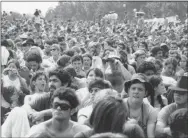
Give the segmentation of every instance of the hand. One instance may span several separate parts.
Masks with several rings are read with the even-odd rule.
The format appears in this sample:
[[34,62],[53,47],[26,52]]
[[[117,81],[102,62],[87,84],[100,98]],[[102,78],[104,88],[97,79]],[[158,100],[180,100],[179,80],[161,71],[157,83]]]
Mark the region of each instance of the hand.
[[43,113],[39,112],[35,112],[31,114],[32,120],[33,123],[41,120],[41,118],[42,120],[44,116]]

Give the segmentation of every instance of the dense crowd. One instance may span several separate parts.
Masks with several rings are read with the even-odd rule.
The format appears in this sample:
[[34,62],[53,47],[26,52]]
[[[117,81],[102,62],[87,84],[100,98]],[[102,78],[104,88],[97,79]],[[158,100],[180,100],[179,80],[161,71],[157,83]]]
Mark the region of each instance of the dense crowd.
[[1,127],[2,137],[53,138],[51,137],[65,138],[69,137],[82,138],[165,138],[188,138],[188,73],[188,35],[187,18],[185,21],[170,23],[166,19],[162,25],[155,22],[145,23],[143,16],[138,15],[133,22],[126,20],[122,22],[118,20],[114,21],[102,19],[95,21],[75,21],[71,20],[61,21],[57,19],[48,21],[41,17],[41,12],[36,10],[32,18],[27,18],[25,15],[17,20],[11,12],[11,15],[3,11],[1,23]]

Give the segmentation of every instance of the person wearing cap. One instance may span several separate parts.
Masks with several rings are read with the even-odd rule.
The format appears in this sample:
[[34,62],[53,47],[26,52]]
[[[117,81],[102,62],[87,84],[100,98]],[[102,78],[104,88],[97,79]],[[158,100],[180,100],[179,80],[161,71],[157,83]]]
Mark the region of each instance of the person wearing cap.
[[170,117],[170,122],[169,120],[170,124],[169,122],[170,126],[170,129],[172,133],[172,137],[175,138],[188,138],[188,130],[187,132],[188,126],[188,109],[186,108],[182,108],[184,109],[180,109],[174,112]]
[[133,75],[130,81],[125,82],[124,86],[125,91],[128,93],[129,97],[124,99],[124,103],[128,110],[128,117],[137,120],[138,123],[144,131],[145,132],[145,136],[149,138],[153,138],[155,137],[154,133],[157,114],[156,110],[149,104],[145,102],[144,101],[143,99],[148,96],[153,92],[153,88],[150,83],[147,82],[147,78],[144,74],[140,73],[138,73]]
[[188,80],[188,75],[183,75],[178,81],[176,85],[176,86],[169,87],[170,90],[173,90],[174,103],[172,103],[168,105],[163,108],[162,109],[159,113],[157,118],[156,131],[156,136],[160,137],[171,136],[172,136],[172,134],[169,125],[168,120],[171,114],[177,110],[180,109],[184,108],[188,108],[188,84],[187,86]]

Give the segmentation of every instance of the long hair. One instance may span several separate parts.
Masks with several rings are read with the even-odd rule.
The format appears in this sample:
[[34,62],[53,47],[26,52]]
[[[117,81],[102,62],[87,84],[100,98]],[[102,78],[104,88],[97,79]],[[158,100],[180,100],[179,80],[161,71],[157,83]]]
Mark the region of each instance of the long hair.
[[105,99],[98,102],[94,108],[94,109],[92,113],[89,121],[91,125],[92,126],[93,126],[95,133],[101,133],[108,132],[117,133],[121,133],[122,131],[123,125],[127,119],[128,117],[127,113],[127,109],[122,100],[113,97],[109,97]]
[[[154,88],[158,86],[162,81],[162,78],[160,76],[154,75],[149,79],[149,82],[153,87]],[[164,106],[165,106],[162,100],[162,99],[161,95],[158,95],[157,98],[158,101],[161,106],[162,109]],[[152,98],[151,102],[151,105],[154,106],[154,95],[155,94],[151,95],[151,100]]]

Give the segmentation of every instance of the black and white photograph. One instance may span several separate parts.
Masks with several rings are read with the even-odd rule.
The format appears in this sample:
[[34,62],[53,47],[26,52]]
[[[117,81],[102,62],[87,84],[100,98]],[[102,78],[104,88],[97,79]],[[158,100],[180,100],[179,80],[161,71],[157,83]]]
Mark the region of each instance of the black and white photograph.
[[62,0],[64,1],[1,1],[1,66],[1,118],[1,137],[4,138],[188,138],[188,2],[183,1],[100,1]]

